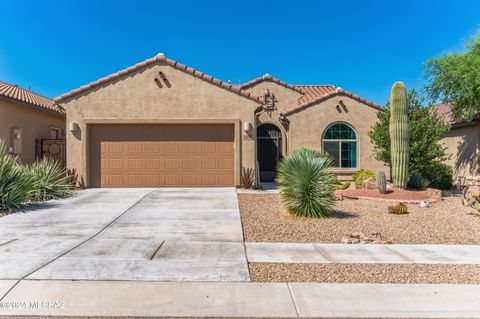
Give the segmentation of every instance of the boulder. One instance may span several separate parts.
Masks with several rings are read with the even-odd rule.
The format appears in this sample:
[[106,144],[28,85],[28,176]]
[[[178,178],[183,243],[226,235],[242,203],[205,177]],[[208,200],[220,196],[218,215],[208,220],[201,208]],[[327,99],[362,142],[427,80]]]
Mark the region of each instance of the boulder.
[[427,196],[433,201],[440,201],[442,197],[442,191],[437,189],[431,188],[427,188],[425,191]]
[[332,195],[333,199],[333,200],[337,201],[341,201],[343,200],[343,196],[339,190],[335,190]]
[[480,211],[480,186],[470,186],[464,190],[462,195],[462,199],[463,205],[471,207],[479,211]]
[[364,189],[378,189],[375,178],[373,177],[369,177],[371,178],[367,178],[364,182],[363,180],[362,187]]

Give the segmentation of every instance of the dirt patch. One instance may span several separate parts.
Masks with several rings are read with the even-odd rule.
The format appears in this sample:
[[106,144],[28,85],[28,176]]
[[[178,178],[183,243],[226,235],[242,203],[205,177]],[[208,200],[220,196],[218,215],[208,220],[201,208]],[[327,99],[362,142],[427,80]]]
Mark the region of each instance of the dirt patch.
[[285,212],[278,194],[264,195],[238,194],[239,202],[245,239],[248,242],[313,242],[340,243],[343,236],[352,232],[361,232],[368,234],[379,232],[383,237],[392,239],[394,243],[407,243],[456,244],[480,244],[480,217],[471,215],[477,211],[462,205],[460,196],[452,196],[446,197],[440,202],[433,203],[427,208],[422,208],[417,204],[407,204],[410,213],[406,215],[393,215],[388,213],[388,207],[392,203],[375,201],[346,199],[335,203],[335,209],[331,218],[315,219],[299,218],[288,216]]
[[251,263],[249,265],[252,282],[319,282],[352,283],[386,283],[419,284],[437,284],[441,283],[462,284],[480,284],[480,265],[437,265],[417,264],[413,265],[395,264],[283,264]]

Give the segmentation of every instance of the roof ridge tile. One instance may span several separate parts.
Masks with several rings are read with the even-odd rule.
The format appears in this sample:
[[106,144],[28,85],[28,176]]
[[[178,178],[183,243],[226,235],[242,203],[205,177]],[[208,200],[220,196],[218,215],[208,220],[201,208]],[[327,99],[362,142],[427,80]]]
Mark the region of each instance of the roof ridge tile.
[[227,90],[250,99],[260,104],[263,100],[261,98],[243,90],[242,88],[238,89],[231,85],[188,66],[168,58],[163,53],[159,53],[153,57],[133,65],[117,72],[84,85],[61,95],[55,98],[54,101],[58,103],[66,99],[99,85],[120,77],[125,75],[131,72],[151,64],[159,62],[162,62],[170,66],[185,72],[203,80],[211,83]]

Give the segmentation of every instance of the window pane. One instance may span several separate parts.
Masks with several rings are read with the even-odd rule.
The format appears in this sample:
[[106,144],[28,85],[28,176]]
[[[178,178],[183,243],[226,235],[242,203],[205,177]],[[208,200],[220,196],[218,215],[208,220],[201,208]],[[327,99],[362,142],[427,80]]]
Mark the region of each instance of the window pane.
[[340,124],[335,124],[329,127],[326,132],[324,138],[327,139],[356,139],[356,137],[355,133],[352,128],[345,124],[339,123]]
[[339,159],[339,142],[324,142],[324,152],[325,152],[331,155],[334,161],[334,167],[338,167]]
[[356,166],[356,142],[341,142],[341,167],[350,168],[355,168]]

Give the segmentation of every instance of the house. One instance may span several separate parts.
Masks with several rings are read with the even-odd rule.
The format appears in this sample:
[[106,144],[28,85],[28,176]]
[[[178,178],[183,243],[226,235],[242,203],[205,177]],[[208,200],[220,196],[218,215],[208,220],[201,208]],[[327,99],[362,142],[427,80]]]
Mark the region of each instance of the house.
[[377,121],[377,112],[382,111],[382,107],[359,96],[332,85],[290,85],[267,74],[246,84],[234,85],[222,81],[159,54],[154,57],[62,95],[55,99],[67,112],[67,162],[69,167],[75,167],[88,187],[207,186],[240,186],[242,168],[257,168],[263,181],[273,181],[276,164],[286,154],[303,146],[311,147],[328,152],[334,157],[336,164],[335,171],[341,179],[347,179],[359,169],[386,170],[383,165],[372,157],[373,147],[368,136],[371,125]]
[[7,151],[17,156],[22,163],[27,164],[31,163],[40,155],[36,151],[36,140],[47,139],[65,139],[65,112],[53,104],[53,100],[11,84],[0,81],[0,139],[4,141]]
[[443,119],[445,124],[449,124],[451,127],[450,131],[446,133],[445,137],[441,141],[446,148],[446,152],[449,158],[445,162],[453,168],[454,178],[461,176],[480,176],[480,166],[479,162],[480,148],[480,122],[478,118],[474,118],[472,121],[468,122],[464,119],[454,120],[452,105],[441,103],[433,106],[433,108]]

